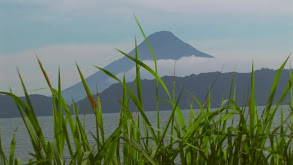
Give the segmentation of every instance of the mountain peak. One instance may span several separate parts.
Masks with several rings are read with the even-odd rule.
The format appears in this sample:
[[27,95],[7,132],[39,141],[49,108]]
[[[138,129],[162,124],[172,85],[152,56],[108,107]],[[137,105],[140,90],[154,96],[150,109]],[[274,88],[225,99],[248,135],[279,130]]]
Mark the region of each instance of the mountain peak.
[[[183,57],[194,56],[198,57],[213,58],[211,55],[201,52],[182,40],[175,36],[172,32],[168,31],[160,31],[152,34],[147,37],[149,43],[157,60],[177,60]],[[131,61],[128,57],[125,56],[118,60],[117,60],[106,66],[103,68],[116,75],[120,73],[127,72],[135,67],[135,63]],[[92,91],[95,91],[97,86],[98,86],[99,91],[103,91],[106,88],[111,84],[107,81],[103,81],[108,79],[107,75],[100,71],[99,71],[86,78],[87,83],[89,87]],[[71,101],[71,97],[76,101],[77,101],[85,97],[86,95],[83,88],[83,84],[80,82],[73,86],[65,89],[62,93],[66,101]],[[153,60],[153,57],[149,48],[149,45],[144,41],[138,45],[137,48],[138,55],[140,60]],[[130,56],[135,57],[136,55],[136,49],[134,49],[128,53]]]
[[161,40],[161,41],[173,39],[179,40],[172,32],[168,31],[160,31],[156,32],[148,36],[147,39],[151,41],[152,40]]
[[[193,55],[199,57],[213,58],[213,56],[207,54],[199,51],[187,43],[183,41],[174,35],[172,32],[168,31],[160,31],[152,34],[147,37],[147,41],[148,40],[157,59],[170,59],[177,60],[182,57],[185,56],[191,56]],[[138,45],[138,52],[141,60],[152,60],[152,56],[150,53],[148,45],[145,40],[142,43]],[[130,52],[130,55],[134,56],[135,54],[135,50],[134,50]]]
[[168,31],[159,31],[157,32],[156,32],[150,35],[149,37],[154,36],[174,36],[174,34],[172,32]]

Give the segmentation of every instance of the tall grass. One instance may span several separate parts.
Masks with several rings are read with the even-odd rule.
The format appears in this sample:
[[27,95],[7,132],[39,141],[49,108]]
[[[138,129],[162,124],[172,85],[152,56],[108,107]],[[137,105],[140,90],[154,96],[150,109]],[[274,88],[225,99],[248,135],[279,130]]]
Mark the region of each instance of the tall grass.
[[[76,64],[80,77],[94,113],[96,130],[91,136],[95,139],[94,145],[90,143],[84,127],[78,115],[78,111],[73,100],[73,116],[62,96],[60,70],[58,78],[58,89],[53,88],[40,59],[38,62],[52,94],[52,104],[54,131],[54,139],[49,142],[45,139],[21,76],[18,70],[18,74],[26,98],[25,102],[11,92],[0,92],[11,97],[16,104],[29,136],[34,151],[28,154],[29,160],[28,164],[38,164],[42,165],[53,164],[113,164],[117,165],[122,164],[225,164],[293,164],[292,128],[293,120],[293,102],[292,85],[293,77],[290,71],[290,78],[281,98],[275,98],[275,94],[281,73],[289,57],[283,63],[276,74],[269,96],[263,96],[268,98],[268,103],[262,111],[262,115],[257,115],[259,110],[255,102],[254,83],[254,67],[252,66],[250,91],[247,108],[235,102],[236,87],[234,89],[232,80],[229,96],[217,110],[211,111],[211,95],[209,91],[203,104],[192,94],[193,100],[190,104],[190,113],[189,118],[184,118],[178,103],[183,92],[191,93],[184,89],[180,92],[179,97],[175,99],[175,91],[176,79],[173,80],[173,90],[169,91],[164,82],[158,75],[155,56],[140,25],[136,19],[138,25],[152,53],[155,64],[155,71],[140,60],[135,39],[135,58],[120,50],[117,50],[136,64],[136,78],[131,88],[127,86],[125,75],[122,81],[110,72],[100,67],[95,67],[114,79],[123,86],[123,96],[119,102],[121,106],[119,123],[114,131],[109,137],[105,136],[102,107],[99,96],[95,99],[89,89],[78,64]],[[156,91],[157,123],[153,125],[145,113],[142,95],[140,73],[141,67],[152,74],[156,81]],[[15,145],[15,133],[12,139],[10,153],[4,153],[0,139],[0,164],[22,164],[21,160],[14,157]],[[160,125],[159,101],[167,102],[173,107],[170,115],[163,125]],[[280,106],[284,99],[291,91],[291,100],[289,100],[289,116],[284,116],[283,110]],[[281,111],[280,125],[273,126],[277,111]],[[158,88],[163,88],[168,98],[158,98]],[[132,112],[128,107],[131,100],[135,105],[138,113]],[[193,102],[199,106],[199,113],[194,113]],[[69,158],[65,158],[64,153],[65,147],[69,153]],[[273,104],[274,99],[278,101]],[[240,118],[236,122],[235,118]]]

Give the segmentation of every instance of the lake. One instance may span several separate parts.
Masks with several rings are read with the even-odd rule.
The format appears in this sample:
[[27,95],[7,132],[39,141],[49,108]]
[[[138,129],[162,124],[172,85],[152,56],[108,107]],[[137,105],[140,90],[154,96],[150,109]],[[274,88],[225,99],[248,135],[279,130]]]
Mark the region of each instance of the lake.
[[[4,151],[7,156],[9,155],[10,145],[14,131],[17,127],[16,137],[16,141],[15,158],[22,158],[23,162],[27,162],[30,157],[29,152],[32,152],[33,150],[30,139],[24,124],[21,118],[0,118],[0,123],[2,143]],[[107,138],[117,127],[119,119],[119,113],[104,113],[103,117],[105,132]],[[45,116],[41,117],[37,117],[42,128],[44,136],[45,136],[46,140],[53,140],[53,120],[52,116]],[[87,134],[89,138],[90,143],[94,145],[95,144],[94,140],[89,132],[95,132],[95,116],[92,114],[88,114],[86,115],[80,115],[81,122],[84,122]],[[151,112],[146,112],[147,116],[151,123],[155,126],[156,124],[156,110]],[[160,114],[161,119],[161,123],[165,123],[170,115],[170,111],[161,111]],[[187,122],[189,118],[189,110],[183,110],[182,113]],[[275,119],[274,123],[277,124],[279,123],[280,115],[281,114],[277,113]],[[258,107],[259,116],[260,115],[264,107]],[[199,110],[194,110],[195,114],[198,114]],[[286,110],[284,117],[289,113]],[[234,119],[237,120],[237,117]]]

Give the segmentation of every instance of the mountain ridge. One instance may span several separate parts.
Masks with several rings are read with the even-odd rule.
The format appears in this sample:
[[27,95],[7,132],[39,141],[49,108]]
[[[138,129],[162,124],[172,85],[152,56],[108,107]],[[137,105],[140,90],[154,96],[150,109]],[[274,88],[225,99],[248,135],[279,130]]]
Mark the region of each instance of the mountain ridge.
[[[207,96],[210,86],[219,74],[220,74],[219,78],[211,90],[211,107],[216,108],[220,106],[223,100],[228,99],[230,86],[233,75],[234,77],[234,83],[233,87],[236,87],[236,103],[240,106],[246,106],[249,97],[251,73],[243,73],[231,72],[227,73],[213,72],[208,73],[192,74],[193,75],[182,77],[175,77],[176,85],[175,89],[176,93],[176,99],[181,91],[182,87],[192,93],[202,103],[204,102],[204,98]],[[262,106],[266,105],[274,78],[277,70],[263,69],[255,71],[255,96],[257,105]],[[120,105],[118,101],[122,99],[122,88],[121,84],[114,84],[99,94],[103,112],[108,113],[115,113],[120,111]],[[155,80],[147,80],[145,79],[141,81],[143,102],[145,111],[156,111],[155,103]],[[276,98],[280,98],[281,95],[289,80],[289,70],[284,70],[281,75],[276,93]],[[189,109],[191,101],[194,102],[193,108],[198,108],[194,100],[192,101],[192,97],[187,92],[183,92],[178,105],[181,109]],[[165,76],[161,78],[165,83],[166,87],[172,92],[173,76]],[[76,103],[81,109],[90,109],[90,105],[88,99],[84,99]],[[160,101],[159,106],[161,110],[168,110],[172,109],[172,106],[163,101]],[[159,98],[168,99],[163,89],[159,87]],[[137,111],[133,103],[130,102],[130,111]],[[130,88],[132,85],[132,81],[126,85]],[[288,94],[283,104],[287,104]],[[136,93],[136,87],[133,92]],[[97,98],[95,94],[93,98]]]
[[[240,106],[245,105],[249,95],[250,81],[251,73],[243,73],[231,72],[227,73],[214,72],[195,74],[183,77],[175,77],[176,87],[176,99],[182,88],[182,87],[194,94],[197,99],[202,103],[207,93],[210,86],[219,74],[220,75],[214,86],[211,90],[211,107],[219,107],[223,99],[227,99],[228,97],[232,76],[234,76],[234,87],[236,87],[236,101]],[[256,104],[260,106],[266,105],[273,81],[277,70],[267,69],[255,70],[255,92]],[[111,113],[120,111],[120,105],[117,101],[122,99],[122,85],[117,83],[112,85],[99,94],[102,107],[103,113]],[[41,95],[30,95],[31,100],[37,116],[45,116],[52,115],[52,99],[53,98]],[[142,87],[142,95],[145,108],[146,111],[156,110],[154,103],[155,101],[155,80],[150,80],[144,79],[141,81]],[[19,113],[12,99],[8,96],[4,95],[0,95],[0,118],[19,117]],[[280,97],[289,80],[289,70],[283,70],[279,82],[276,93],[276,98]],[[87,98],[75,103],[80,107],[79,113],[82,114],[86,111],[88,113],[92,113],[91,107]],[[178,105],[182,109],[188,109],[192,99],[185,90]],[[164,76],[162,79],[171,93],[172,90],[173,76]],[[167,110],[173,108],[164,102],[160,101],[160,110]],[[166,95],[160,86],[159,88],[160,98],[166,98]],[[136,110],[132,102],[130,106],[132,112]],[[286,100],[290,98],[288,96],[282,104],[287,104]],[[132,86],[133,81],[126,84]],[[193,108],[197,108],[195,101]],[[21,96],[22,101],[26,99]],[[93,98],[97,98],[95,94]]]
[[[53,98],[42,95],[36,94],[30,94],[29,97],[32,103],[32,105],[34,109],[37,116],[51,116],[52,114],[52,99]],[[0,118],[9,118],[20,117],[20,115],[13,99],[9,96],[0,94]],[[23,97],[18,97],[26,103],[24,95]]]

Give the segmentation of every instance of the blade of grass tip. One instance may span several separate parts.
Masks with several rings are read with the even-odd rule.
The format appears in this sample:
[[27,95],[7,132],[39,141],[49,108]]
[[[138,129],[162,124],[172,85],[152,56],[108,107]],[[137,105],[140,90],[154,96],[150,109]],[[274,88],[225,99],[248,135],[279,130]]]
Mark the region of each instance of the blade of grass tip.
[[[57,111],[57,114],[54,113],[54,110],[53,111],[55,124],[54,129],[57,137],[56,142],[58,149],[60,153],[63,153],[64,146],[65,142],[64,131],[61,129],[63,128],[58,126],[63,125],[64,120],[63,117],[62,107],[61,92],[61,82],[60,71],[60,67],[58,67],[58,90],[57,94],[55,94],[49,78],[39,58],[37,56],[37,60],[44,76],[50,89],[52,93],[53,105],[52,104],[53,110],[55,106],[54,104],[56,104]],[[58,99],[55,97],[58,96]]]
[[92,94],[91,93],[85,80],[83,74],[82,74],[80,69],[77,63],[76,64],[77,68],[81,79],[83,84],[89,100],[93,110],[95,114],[96,120],[97,138],[100,139],[98,138],[99,136],[98,137],[99,127],[101,131],[102,140],[103,142],[105,138],[104,137],[104,132],[102,128],[102,124],[98,115],[99,115],[98,110],[96,106],[96,103],[94,99]]
[[148,40],[140,24],[136,16],[134,15],[135,20],[144,38],[149,48],[149,50],[150,50],[153,57],[153,58],[155,65],[155,70],[157,74],[157,66],[156,59],[150,44],[148,41]]
[[40,60],[38,56],[36,56],[38,62],[41,69],[46,80],[49,87],[52,88],[52,86],[49,78]]
[[76,66],[77,68],[81,79],[86,92],[91,105],[92,109],[93,110],[95,114],[97,114],[96,110],[96,106],[95,101],[91,93],[85,80],[83,74],[82,74],[80,69],[77,63],[76,62]]
[[213,87],[220,76],[222,72],[224,67],[222,66],[221,70],[220,71],[215,79],[209,89],[206,95],[202,104],[202,105],[205,109],[207,102],[207,101],[210,91]]
[[281,74],[281,73],[287,62],[290,56],[289,55],[278,70],[275,76],[272,87],[270,93],[267,105],[267,110],[268,112],[271,108],[273,102],[277,87]]
[[100,124],[100,128],[102,136],[102,140],[104,143],[105,139],[104,136],[105,138],[104,132],[103,117],[101,103],[99,93],[97,90],[97,99],[96,104],[98,108],[97,110],[98,114],[98,120]]
[[[273,123],[274,119],[273,121],[273,117],[274,117],[276,112],[279,108],[279,106],[287,95],[291,88],[292,88],[293,76],[293,75],[290,74],[290,78],[287,85],[286,86],[286,87],[283,92],[274,109],[270,116],[269,116],[267,120],[269,122],[266,125],[266,135],[268,135],[270,133],[271,127]],[[264,143],[263,141],[262,145],[263,147]]]
[[[60,67],[58,67],[58,90],[57,95],[55,92],[54,94],[54,89],[51,84],[50,80],[41,62],[38,56],[36,55],[37,60],[44,76],[47,83],[52,93],[52,97],[53,101],[52,104],[54,117],[55,125],[59,125],[54,127],[55,132],[57,133],[56,135],[57,141],[56,141],[58,149],[60,153],[63,153],[64,146],[65,142],[64,131],[63,132],[62,127],[59,127],[61,124],[62,126],[64,121],[63,116],[62,108],[61,89],[61,80],[60,71]],[[56,104],[57,111],[57,114],[54,113],[54,109],[55,105],[53,104]],[[58,99],[55,97],[58,96]]]
[[292,86],[293,79],[293,75],[290,75],[290,78],[282,94],[275,107],[271,115],[268,120],[269,121],[266,127],[267,127],[266,133],[268,134],[272,125],[274,120],[273,121],[273,117],[274,117],[276,112],[279,108],[280,105],[283,101],[287,95]]
[[25,95],[26,101],[28,105],[28,110],[26,106],[22,107],[23,108],[27,109],[26,114],[27,115],[30,121],[31,122],[35,132],[36,132],[37,136],[39,139],[41,143],[43,148],[46,148],[46,142],[42,132],[41,128],[37,119],[31,102],[25,86],[21,75],[18,68],[17,67],[17,72],[20,79],[23,90]]
[[[173,87],[172,91],[173,89],[173,94],[172,99],[175,104],[175,91],[176,79],[175,75],[176,69],[176,60],[174,63],[173,78],[173,85],[172,89]],[[171,122],[171,135],[174,135],[174,116]],[[170,142],[171,144],[173,141],[173,137],[171,137]]]
[[[160,83],[163,88],[167,94],[170,100],[171,100],[171,98],[168,90],[166,86],[159,76],[150,68],[146,65],[140,61],[121,51],[117,49],[117,51],[118,51],[132,60],[144,68],[152,74],[153,74],[153,75]],[[117,80],[117,81],[121,83],[121,81],[115,76],[111,73],[107,71],[104,71],[104,72],[112,77]],[[146,119],[146,117],[143,111],[143,119]],[[103,70],[103,69],[96,66],[98,68],[101,70]],[[153,130],[151,127],[151,132],[153,132]],[[149,126],[151,124],[147,122]],[[156,137],[155,135],[154,137]]]
[[[141,85],[140,71],[140,67],[136,62],[136,74],[137,82],[136,80],[137,87],[137,91],[139,100],[142,106],[143,104],[142,105],[142,100]],[[135,37],[135,56],[137,60],[139,60],[138,56],[137,41]]]
[[34,114],[33,107],[31,102],[29,98],[29,96],[27,92],[27,90],[24,84],[22,77],[18,68],[16,68],[17,70],[18,75],[20,79],[23,90],[25,95],[26,101],[31,112]]
[[61,87],[61,81],[60,70],[60,66],[58,69],[58,107],[57,105],[58,109],[58,113],[60,113],[60,117],[62,117],[59,119],[63,119],[63,115],[61,107],[62,106],[61,101],[62,103],[61,96],[62,98],[61,94],[61,90],[62,92]]
[[[148,46],[153,58],[155,67],[155,71],[156,75],[158,73],[157,70],[157,64],[155,56],[150,44],[140,24],[136,16],[134,15],[135,20],[145,40]],[[159,98],[158,94],[159,96],[158,85],[158,79],[156,79],[156,103],[157,119],[157,127],[160,128],[160,121],[159,106],[159,102],[158,100]],[[160,133],[158,130],[158,137],[160,137]]]
[[176,72],[176,60],[174,63],[173,77],[172,88],[172,94],[173,92],[172,99],[175,104],[175,93],[176,93],[175,89],[176,83],[176,76],[175,78]]
[[13,165],[14,158],[15,148],[15,138],[16,132],[18,128],[16,128],[13,135],[12,142],[11,140],[10,153],[9,164],[12,165]]
[[[232,95],[234,80],[235,73],[234,75],[235,72],[233,72],[230,86],[228,99],[230,100]],[[225,132],[226,128],[226,121],[227,123],[226,119],[223,124],[222,131],[223,132]],[[230,106],[229,101],[227,104],[227,108],[225,113],[227,114],[228,112],[228,110]],[[235,96],[235,89],[234,91],[234,98]]]
[[[123,104],[127,107],[128,107],[127,92],[127,91],[125,87],[126,87],[126,82],[125,75],[124,73],[123,80]],[[128,108],[123,108],[123,115],[124,113],[123,117],[127,117],[128,119],[130,112]]]
[[[58,98],[57,103],[58,117],[59,123],[60,125],[58,126],[59,128],[60,133],[61,132],[59,136],[60,140],[60,144],[59,144],[58,148],[62,156],[63,154],[64,147],[65,141],[65,133],[67,133],[67,127],[66,122],[64,120],[63,112],[62,112],[61,93],[62,89],[61,91],[61,80],[60,71],[60,67],[58,67],[58,96],[57,94]],[[64,127],[61,127],[59,126],[63,126]],[[64,130],[65,128],[66,130]]]
[[175,101],[175,89],[176,79],[175,75],[176,67],[176,60],[174,63],[173,77],[173,84],[172,88],[173,92],[173,99],[172,99],[174,103]]
[[[233,99],[231,100],[235,101],[236,99],[236,84],[234,88]],[[234,114],[232,117],[232,120],[231,125],[235,124],[234,123]],[[233,109],[233,113],[235,112],[235,108],[233,105],[232,109],[233,107],[232,111]]]
[[[136,80],[137,93],[139,101],[141,106],[143,107],[143,102],[142,98],[141,85],[140,70],[140,65],[139,67],[138,63],[136,63],[136,78],[137,82]],[[135,57],[138,61],[139,60],[138,55],[137,42],[135,37]],[[146,129],[144,129],[145,133],[146,136],[148,134],[148,130]],[[148,138],[146,140],[148,144],[149,139],[148,141]],[[159,133],[158,136],[159,138]],[[158,109],[157,112],[158,113]],[[158,114],[157,115],[158,118]],[[142,122],[144,123],[146,122]],[[146,124],[142,124],[144,125]],[[159,124],[159,121],[158,122]]]
[[185,89],[186,93],[187,91],[193,99],[194,100],[195,100],[201,112],[202,111],[203,112],[204,111],[204,107],[203,106],[199,101],[189,90]]
[[257,116],[255,106],[255,85],[254,68],[254,64],[252,61],[251,81],[250,96],[249,108],[250,120],[250,126],[251,136],[254,136],[254,129],[255,123],[257,120]]

